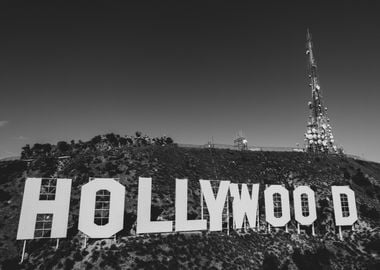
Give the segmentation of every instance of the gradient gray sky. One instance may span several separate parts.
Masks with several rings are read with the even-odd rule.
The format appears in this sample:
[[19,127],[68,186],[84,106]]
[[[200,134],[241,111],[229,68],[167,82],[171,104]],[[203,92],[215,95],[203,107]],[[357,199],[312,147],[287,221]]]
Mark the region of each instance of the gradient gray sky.
[[215,142],[231,144],[238,130],[243,130],[250,145],[271,146],[292,146],[303,143],[308,114],[307,103],[311,96],[306,73],[305,36],[307,26],[312,31],[322,90],[336,140],[349,153],[380,162],[379,86],[380,34],[380,4],[375,1],[263,1],[259,4],[254,1],[63,1],[1,1],[0,6],[0,157],[18,155],[22,146],[39,142],[55,143],[60,140],[86,140],[96,135],[113,132],[123,135],[139,130],[151,136],[170,135],[178,142],[204,144],[213,136]]

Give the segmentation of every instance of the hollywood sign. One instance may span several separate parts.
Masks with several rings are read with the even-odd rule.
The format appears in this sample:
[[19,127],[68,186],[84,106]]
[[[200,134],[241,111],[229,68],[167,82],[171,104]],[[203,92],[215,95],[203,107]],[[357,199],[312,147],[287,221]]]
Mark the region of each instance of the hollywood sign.
[[[232,208],[233,228],[239,229],[248,223],[247,228],[257,228],[259,199],[259,184],[239,184],[228,181],[219,181],[219,188],[215,194],[210,180],[199,180],[202,206],[204,201],[210,216],[206,219],[189,220],[187,215],[188,195],[188,179],[175,179],[175,221],[161,220],[151,221],[152,179],[140,177],[138,183],[136,234],[194,231],[221,231],[223,223],[223,213],[227,200],[232,200]],[[55,179],[27,178],[25,185],[17,236],[17,240],[23,240],[39,238],[66,238],[67,232],[71,187],[72,179]],[[81,194],[78,229],[89,238],[109,238],[123,229],[124,219],[125,187],[113,178],[96,178],[81,187]],[[289,191],[281,185],[271,185],[266,187],[264,192],[265,206],[265,222],[274,227],[285,227],[291,219]],[[354,192],[347,186],[331,186],[336,226],[352,226],[357,220],[357,212]],[[308,186],[299,186],[293,191],[294,217],[299,225],[310,226],[317,218],[315,195],[314,191]],[[103,215],[99,215],[99,211],[103,211]]]

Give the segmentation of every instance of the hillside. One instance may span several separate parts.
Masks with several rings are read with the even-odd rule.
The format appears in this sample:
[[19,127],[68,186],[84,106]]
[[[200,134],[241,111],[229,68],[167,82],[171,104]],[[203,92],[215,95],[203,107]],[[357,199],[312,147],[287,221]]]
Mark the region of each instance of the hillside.
[[[98,138],[90,144],[63,144],[51,147],[44,152],[33,151],[29,148],[24,148],[23,157],[31,159],[29,166],[23,160],[0,161],[0,264],[3,269],[128,269],[134,268],[155,269],[336,269],[380,269],[380,164],[356,160],[342,156],[315,156],[307,153],[291,152],[257,152],[216,149],[179,148],[171,141],[155,143],[120,143],[120,139],[109,147]],[[296,225],[293,217],[289,227],[289,234],[281,230],[266,233],[262,221],[262,232],[234,232],[194,233],[134,236],[134,225],[136,219],[137,185],[139,176],[153,178],[152,218],[174,219],[174,178],[189,178],[189,217],[196,218],[200,217],[199,179],[214,179],[245,183],[261,183],[260,198],[260,221],[264,220],[264,209],[263,190],[266,184],[284,184],[290,191],[295,185],[306,184],[316,191],[318,218],[316,224],[316,236],[295,233]],[[25,177],[45,177],[53,175],[57,168],[57,157],[64,154],[71,156],[58,175],[73,179],[71,198],[68,237],[60,241],[59,249],[55,250],[55,240],[38,240],[28,241],[25,262],[19,266],[22,242],[15,241]],[[86,248],[82,248],[83,236],[77,229],[81,185],[88,182],[89,177],[117,177],[126,188],[125,215],[124,230],[118,234],[117,240],[89,240]],[[355,192],[359,216],[359,221],[354,231],[344,230],[345,241],[339,241],[334,227],[330,185],[350,185]]]

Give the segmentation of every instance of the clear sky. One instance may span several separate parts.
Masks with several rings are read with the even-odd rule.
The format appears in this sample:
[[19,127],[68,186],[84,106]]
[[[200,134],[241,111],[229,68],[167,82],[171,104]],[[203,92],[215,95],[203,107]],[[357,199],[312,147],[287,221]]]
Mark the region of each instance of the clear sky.
[[336,140],[347,152],[380,162],[380,71],[380,1],[262,1],[261,5],[254,1],[62,1],[17,1],[0,2],[0,157],[19,155],[22,145],[76,139],[87,140],[96,135],[105,133],[132,134],[138,130],[151,136],[170,135],[176,142],[202,144],[213,137],[215,142],[231,144],[237,132],[242,129],[251,146],[292,146],[303,141],[309,112],[307,106],[311,93],[308,84],[305,48],[306,29],[309,27],[313,37],[322,90]]

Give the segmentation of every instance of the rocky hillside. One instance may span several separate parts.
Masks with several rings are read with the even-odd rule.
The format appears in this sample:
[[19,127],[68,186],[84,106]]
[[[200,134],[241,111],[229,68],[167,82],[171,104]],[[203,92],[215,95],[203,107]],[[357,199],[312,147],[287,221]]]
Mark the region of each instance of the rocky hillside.
[[[380,269],[380,164],[356,160],[342,156],[318,156],[296,152],[258,152],[210,149],[179,148],[167,138],[152,140],[145,138],[143,143],[141,134],[126,141],[116,137],[109,138],[98,136],[95,140],[85,143],[60,143],[55,146],[24,147],[22,155],[24,159],[30,159],[29,163],[18,160],[0,162],[0,269],[194,269]],[[295,233],[296,225],[293,217],[289,227],[289,234],[281,230],[266,233],[264,221],[260,232],[251,231],[245,232],[213,232],[134,236],[134,226],[136,218],[138,176],[153,177],[152,219],[174,219],[174,178],[189,178],[189,217],[196,218],[200,217],[199,179],[214,179],[245,183],[261,183],[260,198],[260,213],[264,213],[263,190],[266,184],[284,184],[290,191],[295,185],[306,184],[316,191],[318,215],[315,238],[307,232],[300,235]],[[47,177],[56,174],[59,155],[71,156],[60,168],[59,176],[73,179],[70,210],[68,237],[60,241],[59,248],[54,250],[55,240],[35,240],[27,242],[25,262],[18,265],[23,243],[15,240],[24,185],[26,177]],[[117,177],[126,188],[125,215],[124,230],[119,233],[116,239],[89,240],[83,249],[83,236],[77,229],[81,185],[88,182],[89,177]],[[344,242],[338,239],[333,220],[331,189],[332,185],[350,185],[356,194],[359,219],[354,231],[344,230]]]

